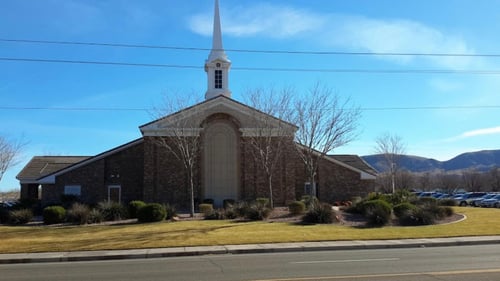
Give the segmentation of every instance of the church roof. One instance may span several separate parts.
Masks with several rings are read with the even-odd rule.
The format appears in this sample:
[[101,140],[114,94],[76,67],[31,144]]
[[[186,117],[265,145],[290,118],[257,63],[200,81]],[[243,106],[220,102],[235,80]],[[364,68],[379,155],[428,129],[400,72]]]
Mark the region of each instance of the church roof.
[[40,176],[34,180],[34,183],[47,184],[51,184],[55,183],[55,177],[62,174],[78,168],[99,160],[134,146],[143,142],[143,138],[140,138],[112,149],[91,157],[86,157],[77,162],[75,162],[59,169],[51,171],[50,173],[46,173]]
[[346,164],[356,168],[365,172],[372,175],[377,175],[378,173],[374,168],[360,157],[357,155],[328,155],[328,157],[330,157]]
[[161,135],[169,135],[167,129],[184,127],[193,129],[197,128],[201,129],[202,124],[210,115],[222,113],[229,115],[237,119],[241,126],[242,131],[258,127],[257,120],[264,120],[271,121],[271,126],[280,126],[286,128],[292,134],[299,128],[290,123],[267,114],[254,108],[222,95],[215,98],[207,100],[187,108],[145,124],[139,127],[143,135],[147,136],[150,135],[156,136]]
[[38,179],[52,173],[65,168],[79,162],[90,158],[90,156],[34,156],[28,163],[20,172],[16,177],[22,183],[37,183],[37,179]]

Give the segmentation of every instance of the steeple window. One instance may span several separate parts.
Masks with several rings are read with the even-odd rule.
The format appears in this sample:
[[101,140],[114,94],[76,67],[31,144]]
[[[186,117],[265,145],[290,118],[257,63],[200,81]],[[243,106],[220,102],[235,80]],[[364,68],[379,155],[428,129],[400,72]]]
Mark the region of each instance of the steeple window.
[[223,83],[222,84],[223,79],[222,70],[215,70],[215,88],[218,89],[222,89]]

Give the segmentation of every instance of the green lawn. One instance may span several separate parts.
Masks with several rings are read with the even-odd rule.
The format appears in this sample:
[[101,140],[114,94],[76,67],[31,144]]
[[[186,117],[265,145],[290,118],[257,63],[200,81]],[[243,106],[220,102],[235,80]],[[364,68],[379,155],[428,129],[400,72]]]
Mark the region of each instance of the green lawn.
[[66,226],[62,227],[44,226],[0,226],[0,253],[38,252],[125,249],[188,246],[217,245],[287,242],[385,239],[447,237],[491,235],[500,235],[500,209],[467,208],[455,207],[456,212],[467,215],[467,219],[462,222],[444,225],[412,227],[354,228],[336,224],[332,225],[296,225],[284,223],[215,221],[193,221],[167,222],[147,224],[113,225],[103,226]]

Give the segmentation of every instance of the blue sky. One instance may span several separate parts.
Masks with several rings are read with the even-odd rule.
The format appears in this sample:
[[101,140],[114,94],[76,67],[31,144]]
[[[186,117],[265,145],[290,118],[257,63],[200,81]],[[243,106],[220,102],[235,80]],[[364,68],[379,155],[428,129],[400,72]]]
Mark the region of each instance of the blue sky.
[[[398,70],[440,70],[449,71],[500,70],[500,57],[345,55],[314,55],[235,52],[230,50],[271,50],[325,52],[484,54],[500,54],[499,20],[500,1],[490,0],[467,1],[463,0],[377,1],[286,0],[254,1],[220,0],[224,47],[233,65],[229,80],[234,99],[242,101],[247,90],[265,87],[283,88],[292,86],[299,95],[319,81],[363,109],[358,140],[333,152],[364,155],[374,153],[374,140],[384,133],[398,134],[407,145],[407,153],[445,161],[463,152],[500,148],[500,74],[481,75],[468,73],[374,73],[298,71],[292,72],[238,70],[237,68],[258,68]],[[67,110],[87,108],[146,109],[159,105],[165,97],[188,95],[202,100],[206,89],[206,75],[202,68],[209,51],[110,47],[77,45],[33,44],[0,41],[0,58],[99,61],[194,66],[199,68],[166,68],[30,62],[0,60],[0,134],[13,139],[22,139],[28,142],[21,156],[22,162],[7,173],[0,183],[0,191],[19,186],[14,177],[33,155],[94,155],[140,137],[138,126],[153,120],[149,110]],[[88,42],[202,48],[211,48],[213,0],[161,0],[139,1],[117,0],[3,0],[0,12],[0,39],[17,39]],[[41,110],[22,109],[34,107],[49,108]]]

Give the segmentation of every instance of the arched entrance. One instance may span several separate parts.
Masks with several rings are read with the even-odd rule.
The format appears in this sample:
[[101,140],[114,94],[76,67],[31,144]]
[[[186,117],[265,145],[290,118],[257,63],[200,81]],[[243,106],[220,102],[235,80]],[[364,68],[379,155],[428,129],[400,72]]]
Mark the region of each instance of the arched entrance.
[[204,171],[204,198],[214,200],[214,206],[221,207],[224,199],[238,199],[238,158],[237,154],[238,148],[238,135],[235,127],[229,121],[223,120],[218,120],[208,124],[204,131],[204,159],[203,163]]

